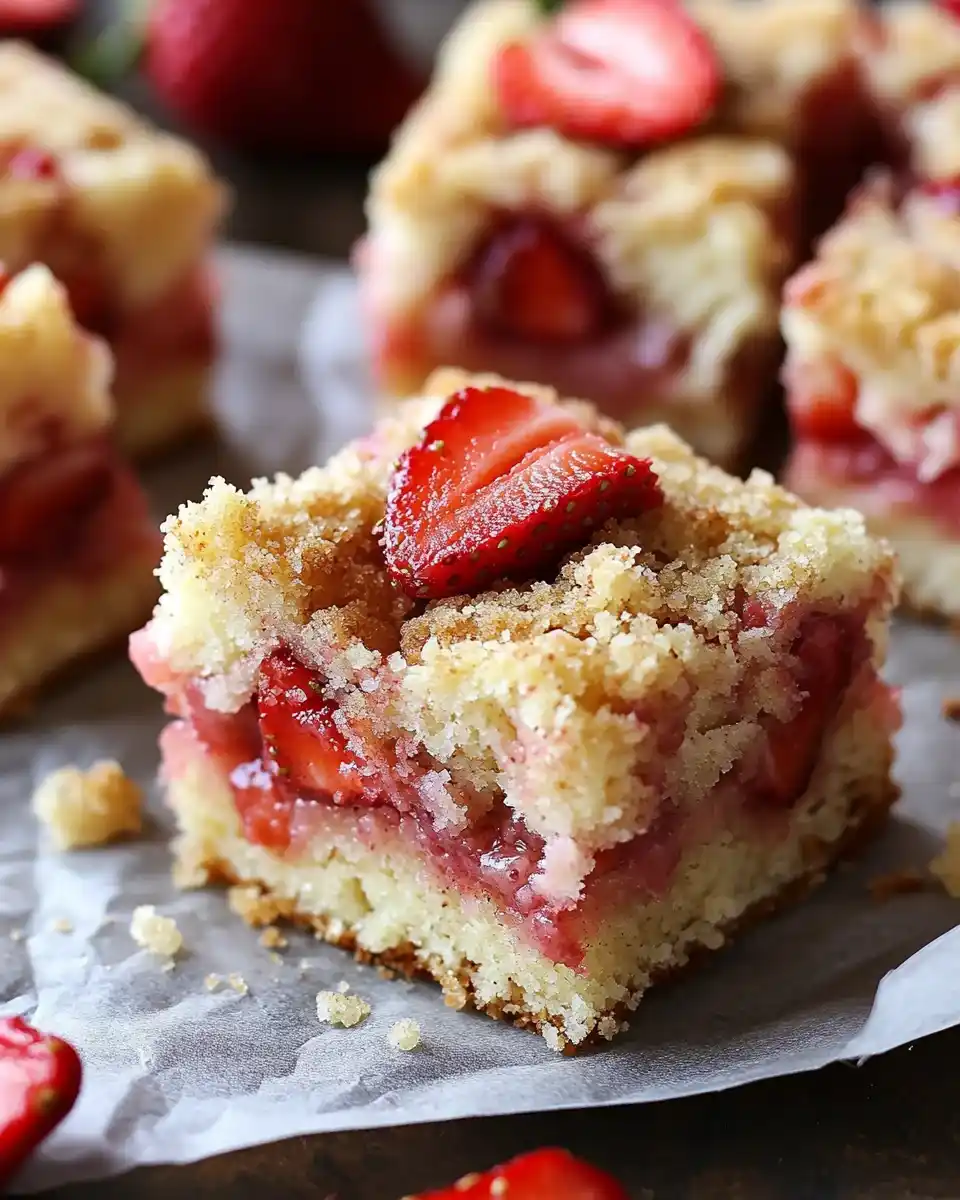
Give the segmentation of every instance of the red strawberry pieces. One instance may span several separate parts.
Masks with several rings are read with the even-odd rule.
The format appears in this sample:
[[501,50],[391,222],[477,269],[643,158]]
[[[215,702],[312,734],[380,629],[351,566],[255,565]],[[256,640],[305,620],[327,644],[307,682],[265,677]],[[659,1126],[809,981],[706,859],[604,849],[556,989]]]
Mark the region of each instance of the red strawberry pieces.
[[960,19],[960,0],[935,0],[939,8],[955,18]]
[[402,456],[390,483],[383,528],[386,567],[395,583],[412,596],[434,598],[479,590],[500,577],[528,577],[590,538],[592,531],[610,518],[637,515],[662,504],[662,492],[648,460],[641,461],[587,430],[569,410],[504,387],[466,388],[452,397],[425,431],[421,441]]
[[80,8],[80,0],[0,0],[0,36],[22,36],[41,33],[59,28],[67,24],[76,17]]
[[720,94],[721,72],[710,42],[677,0],[571,0],[532,41],[502,46],[494,65],[494,84],[504,116],[515,127],[547,125],[570,138],[638,148],[682,135],[702,123],[712,113]]
[[610,316],[611,303],[603,277],[589,254],[563,236],[552,224],[538,217],[525,217],[496,231],[476,258],[469,275],[474,314],[481,323],[494,331],[534,342],[573,342],[587,339],[601,331]]
[[628,1193],[613,1177],[563,1150],[555,1149],[542,1149],[517,1158],[482,1174],[468,1175],[448,1188],[422,1194],[410,1200],[495,1200],[499,1197],[511,1200],[623,1200],[629,1200]]
[[270,772],[297,792],[320,793],[337,801],[354,800],[361,789],[356,772],[361,764],[347,748],[345,740],[335,721],[337,705],[322,698],[322,686],[316,674],[285,651],[278,651],[264,661],[261,668],[258,696],[259,723]]
[[788,379],[790,419],[796,437],[821,442],[849,442],[858,440],[865,433],[856,422],[856,407],[859,388],[856,376],[839,362],[825,361],[815,368],[805,367],[796,380],[796,386]]
[[0,1019],[0,1188],[1,1190],[33,1151],[71,1110],[79,1093],[82,1075],[81,1063],[74,1049],[59,1038],[38,1032],[19,1017]]

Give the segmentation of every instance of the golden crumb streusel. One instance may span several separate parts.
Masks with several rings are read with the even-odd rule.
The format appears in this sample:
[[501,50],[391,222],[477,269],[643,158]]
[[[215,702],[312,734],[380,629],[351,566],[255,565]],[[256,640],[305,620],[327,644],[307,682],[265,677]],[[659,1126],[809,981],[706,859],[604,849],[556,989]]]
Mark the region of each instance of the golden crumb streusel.
[[[440,398],[471,378],[448,370],[430,382],[427,396],[297,480],[257,481],[246,494],[216,479],[201,502],[186,505],[165,525],[166,551],[159,573],[166,590],[144,639],[176,677],[193,677],[211,708],[235,712],[251,697],[262,657],[282,644],[319,671],[347,721],[361,721],[386,740],[430,757],[413,785],[437,826],[457,828],[500,799],[548,841],[540,887],[573,898],[597,848],[627,839],[643,828],[665,792],[680,805],[702,798],[759,738],[763,713],[788,720],[796,700],[783,683],[783,657],[790,649],[789,616],[779,634],[770,628],[741,631],[739,613],[754,598],[778,613],[859,611],[881,657],[885,620],[898,586],[890,548],[868,536],[861,515],[808,508],[759,471],[744,483],[703,462],[662,426],[638,431],[625,438],[631,452],[652,459],[667,498],[663,509],[603,527],[545,579],[475,596],[418,605],[389,585],[377,537],[392,462],[439,409]],[[659,738],[683,737],[664,767]],[[261,899],[254,889],[245,905],[257,909]]]
[[107,760],[96,763],[86,771],[70,766],[59,769],[46,776],[36,789],[32,798],[33,810],[38,819],[48,830],[57,848],[63,850],[100,845],[125,835],[137,834],[141,831],[143,794],[138,785],[126,775],[118,763]]

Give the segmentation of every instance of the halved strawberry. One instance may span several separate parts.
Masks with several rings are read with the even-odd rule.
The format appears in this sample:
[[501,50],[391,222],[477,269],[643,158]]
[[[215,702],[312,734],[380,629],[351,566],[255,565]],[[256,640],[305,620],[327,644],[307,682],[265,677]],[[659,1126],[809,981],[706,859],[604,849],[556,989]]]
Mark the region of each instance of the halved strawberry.
[[774,807],[785,807],[797,802],[807,787],[818,759],[824,735],[836,712],[852,673],[855,645],[849,630],[841,622],[827,618],[814,618],[802,629],[793,650],[800,663],[795,683],[802,695],[800,709],[789,722],[769,722],[766,729],[767,745],[757,794],[763,802]]
[[579,341],[597,333],[607,322],[611,306],[603,277],[588,253],[572,243],[552,224],[538,217],[524,217],[496,231],[477,256],[469,274],[474,314],[483,324],[495,330],[530,341]]
[[465,1176],[450,1187],[421,1194],[410,1200],[494,1200],[499,1197],[509,1200],[629,1200],[628,1193],[612,1176],[562,1150],[549,1148],[529,1153],[483,1173]]
[[648,459],[641,461],[588,431],[570,411],[505,387],[467,388],[454,395],[424,432],[421,441],[402,456],[391,479],[384,521],[384,548],[387,567],[394,582],[410,595],[432,598],[473,591],[501,577],[530,576],[539,568],[555,562],[569,549],[588,540],[593,530],[612,517],[637,515],[662,503],[663,496]]
[[802,375],[798,374],[795,388],[788,383],[790,420],[796,437],[825,442],[848,442],[857,440],[864,432],[856,422],[856,410],[859,388],[856,376],[838,361],[823,361],[816,369],[805,367]]
[[532,41],[503,46],[494,61],[494,84],[502,111],[514,127],[548,125],[570,138],[637,147],[676,137],[701,124],[712,112],[720,94],[721,74],[717,57],[708,39],[677,0],[570,0]]
[[265,749],[268,770],[292,788],[310,793],[318,792],[336,799],[357,794],[361,790],[356,775],[349,773],[349,768],[359,768],[359,762],[347,748],[343,737],[334,720],[338,706],[322,698],[322,685],[318,676],[286,651],[279,651],[265,659],[261,666],[258,694],[259,723]]
[[51,453],[45,460],[33,459],[12,470],[0,486],[0,559],[36,560],[49,556],[66,543],[87,514],[108,495],[114,479],[114,464],[101,442],[94,442]]

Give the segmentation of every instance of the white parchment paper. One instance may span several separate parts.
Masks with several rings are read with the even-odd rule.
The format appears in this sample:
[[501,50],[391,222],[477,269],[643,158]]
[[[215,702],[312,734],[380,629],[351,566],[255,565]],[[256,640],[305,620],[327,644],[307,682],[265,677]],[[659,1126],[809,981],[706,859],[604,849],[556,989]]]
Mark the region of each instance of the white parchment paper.
[[[903,800],[889,832],[857,866],[843,869],[815,898],[755,930],[688,979],[650,994],[628,1034],[612,1046],[571,1059],[555,1056],[539,1038],[479,1016],[450,1012],[432,986],[385,981],[341,952],[293,934],[288,949],[273,957],[227,909],[219,892],[177,894],[169,881],[168,820],[153,793],[149,836],[120,846],[60,856],[49,848],[28,812],[32,785],[55,766],[116,756],[146,785],[157,764],[156,735],[163,723],[159,702],[121,661],[102,668],[45,703],[30,724],[0,735],[0,1014],[23,1013],[76,1043],[87,1068],[80,1104],[19,1181],[24,1190],[110,1173],[138,1164],[185,1161],[293,1134],[539,1109],[646,1101],[711,1090],[876,1054],[960,1022],[960,905],[935,891],[875,902],[868,892],[870,878],[893,869],[926,865],[939,847],[947,821],[960,813],[960,729],[940,716],[943,697],[960,690],[960,644],[941,632],[903,623],[894,636],[890,674],[904,686],[906,725],[900,739]],[[353,291],[340,271],[291,259],[233,251],[225,255],[227,352],[218,392],[227,435],[220,447],[194,451],[149,478],[158,513],[198,494],[212,471],[244,483],[252,473],[302,469],[369,421]],[[177,919],[188,949],[170,974],[132,943],[127,929],[133,907],[150,902]],[[372,1003],[372,1016],[352,1031],[318,1025],[313,997],[343,980]],[[420,1021],[424,1045],[412,1054],[390,1048],[387,1031],[402,1016]],[[242,974],[250,993],[204,990],[205,975]],[[60,918],[72,921],[72,933],[55,932]]]

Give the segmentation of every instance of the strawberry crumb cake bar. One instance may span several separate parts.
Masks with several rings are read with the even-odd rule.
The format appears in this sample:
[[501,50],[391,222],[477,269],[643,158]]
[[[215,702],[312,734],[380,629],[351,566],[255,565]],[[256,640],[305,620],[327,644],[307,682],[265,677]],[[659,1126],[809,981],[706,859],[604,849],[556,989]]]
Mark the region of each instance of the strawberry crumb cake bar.
[[862,127],[865,104],[855,69],[853,0],[702,0],[688,12],[672,0],[568,0],[547,15],[534,0],[482,0],[470,9],[443,48],[431,89],[403,126],[373,179],[368,206],[369,232],[356,254],[375,362],[382,385],[395,394],[414,393],[432,369],[448,364],[544,382],[568,394],[589,396],[605,413],[629,425],[665,420],[700,452],[727,466],[739,461],[774,379],[780,344],[776,329],[780,289],[796,258],[797,211],[813,211],[815,196],[800,204],[801,178],[837,183],[838,168],[808,168],[813,159],[853,162],[847,117]]
[[160,539],[137,482],[112,444],[111,361],[105,345],[75,325],[65,292],[45,267],[36,265],[6,283],[0,298],[0,714],[15,708],[50,675],[78,658],[125,637],[148,613],[158,594],[153,571],[160,554]]
[[867,534],[859,514],[810,510],[758,472],[744,483],[703,462],[663,425],[624,436],[582,402],[559,402],[550,390],[446,371],[370,435],[299,478],[257,482],[246,495],[220,480],[168,522],[161,579],[166,589],[152,620],[131,642],[132,659],[177,717],[162,736],[163,774],[181,832],[176,846],[180,881],[240,883],[238,908],[255,924],[288,916],[366,957],[438,979],[453,1007],[467,1003],[538,1029],[556,1049],[615,1034],[650,983],[684,964],[697,947],[716,949],[741,921],[816,882],[845,847],[882,821],[895,795],[889,774],[897,705],[878,675],[897,584],[893,554]]
[[816,258],[793,278],[786,289],[783,328],[788,348],[784,378],[795,443],[788,469],[788,485],[813,503],[854,506],[866,515],[874,530],[888,538],[900,554],[906,602],[916,610],[960,619],[960,209],[944,205],[943,196],[921,185],[902,194],[887,178],[877,177],[852,202],[847,216],[824,238]]
[[207,251],[223,205],[223,193],[200,154],[181,141],[150,129],[129,109],[99,93],[31,48],[14,41],[0,43],[0,262],[14,272],[36,261],[45,263],[65,285],[79,323],[108,341],[114,356],[118,436],[126,449],[139,454],[158,449],[207,421],[207,379],[214,349],[214,321]]

